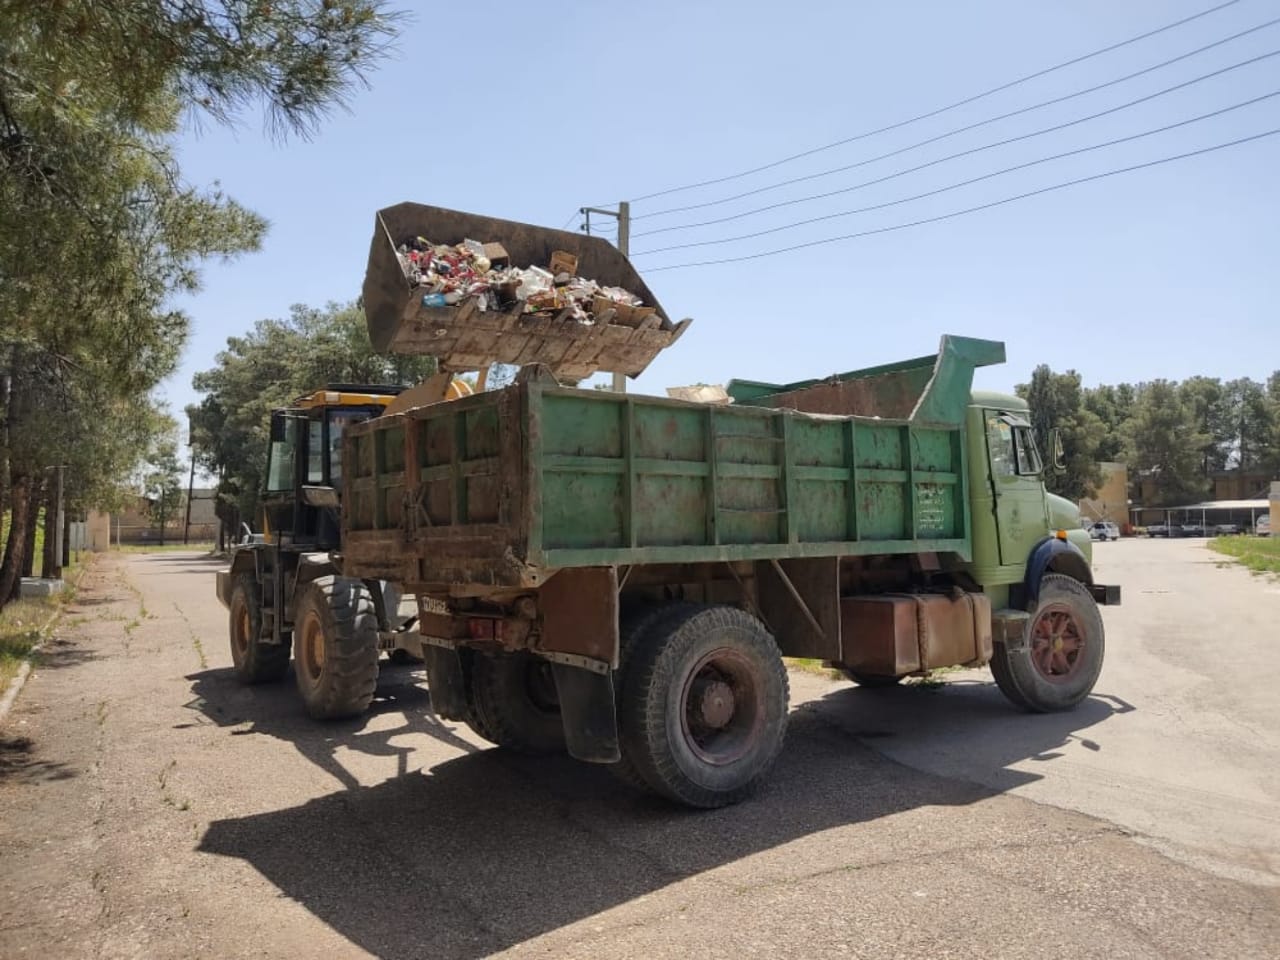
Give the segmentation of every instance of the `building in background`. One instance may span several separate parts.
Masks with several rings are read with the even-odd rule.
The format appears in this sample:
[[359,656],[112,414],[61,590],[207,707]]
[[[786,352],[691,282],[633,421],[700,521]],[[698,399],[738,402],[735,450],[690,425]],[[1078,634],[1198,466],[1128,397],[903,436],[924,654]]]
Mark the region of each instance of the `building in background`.
[[[122,511],[112,514],[95,511],[89,512],[86,530],[86,548],[95,552],[101,552],[116,544],[158,544],[161,539],[159,526],[152,517],[152,502],[149,498],[137,496],[130,499]],[[207,543],[216,540],[219,522],[215,512],[215,490],[198,488],[192,491],[189,535],[188,540],[193,543]],[[172,517],[165,522],[164,543],[183,543],[187,511],[186,490]]]
[[1094,497],[1081,500],[1079,504],[1082,517],[1087,523],[1102,520],[1112,521],[1123,528],[1130,523],[1129,508],[1129,477],[1126,465],[1118,462],[1100,462],[1103,480],[1095,493]]

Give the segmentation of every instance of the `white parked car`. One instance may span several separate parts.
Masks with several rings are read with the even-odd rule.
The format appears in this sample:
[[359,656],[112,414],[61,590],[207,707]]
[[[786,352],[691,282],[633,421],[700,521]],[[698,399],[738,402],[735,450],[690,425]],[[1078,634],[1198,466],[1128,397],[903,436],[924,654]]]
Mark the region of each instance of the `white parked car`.
[[1114,541],[1119,539],[1121,534],[1118,525],[1110,521],[1098,521],[1088,528],[1091,539],[1098,540],[1109,540]]
[[1269,513],[1258,516],[1256,524],[1254,533],[1259,536],[1270,536],[1271,532],[1271,515]]

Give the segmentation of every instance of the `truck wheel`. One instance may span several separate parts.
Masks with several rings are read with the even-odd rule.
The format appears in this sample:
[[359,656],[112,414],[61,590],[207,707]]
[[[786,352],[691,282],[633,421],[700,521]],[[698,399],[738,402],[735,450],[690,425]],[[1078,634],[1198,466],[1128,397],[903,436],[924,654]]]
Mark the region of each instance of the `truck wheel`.
[[478,734],[503,748],[516,752],[537,755],[563,752],[565,748],[563,723],[550,662],[526,653],[477,655],[472,664],[472,696],[474,704],[475,723],[469,717],[466,722]]
[[1017,706],[1032,712],[1049,712],[1070,709],[1087,697],[1098,679],[1104,658],[1104,625],[1096,603],[1086,587],[1073,578],[1058,574],[1046,574],[1041,580],[1039,598],[1028,622],[1025,648],[1010,650],[1003,644],[997,644],[991,667],[997,684],[1006,697]]
[[236,676],[242,683],[255,684],[280,680],[287,671],[290,653],[288,645],[266,643],[261,640],[262,626],[261,593],[253,574],[243,573],[236,576],[229,604],[230,646]]
[[872,689],[892,687],[899,684],[903,678],[898,676],[868,674],[854,671],[848,668],[841,667],[841,672],[850,680],[861,686]]
[[311,716],[318,719],[337,719],[361,715],[372,701],[378,677],[378,621],[373,601],[367,587],[359,580],[325,575],[306,585],[297,605],[294,630],[295,673],[299,690]]
[[757,619],[736,608],[699,606],[684,611],[634,650],[619,712],[622,749],[650,789],[670,799],[693,807],[712,808],[738,802],[750,793],[773,765],[785,736],[789,690],[787,675],[776,643]]
[[[667,624],[684,615],[692,608],[690,604],[678,602],[666,604],[652,604],[633,609],[623,620],[620,626],[619,647],[619,669],[613,674],[616,709],[620,712],[634,651],[650,637],[660,634]],[[649,790],[648,785],[624,748],[619,761],[607,767],[611,774],[631,787],[642,790]]]

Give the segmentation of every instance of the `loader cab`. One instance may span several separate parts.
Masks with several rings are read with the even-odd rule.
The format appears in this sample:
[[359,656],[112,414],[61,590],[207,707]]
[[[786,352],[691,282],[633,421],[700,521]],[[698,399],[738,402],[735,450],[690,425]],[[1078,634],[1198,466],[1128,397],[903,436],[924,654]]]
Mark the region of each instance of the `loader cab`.
[[315,550],[330,550],[340,547],[340,492],[342,480],[342,436],[347,426],[379,416],[404,387],[335,384],[296,399],[292,405],[272,412],[266,480],[260,522],[267,539]]
[[[968,413],[968,452],[972,497],[974,541],[974,564],[986,576],[986,582],[1020,578],[1027,559],[1035,545],[1045,537],[1050,525],[1049,504],[1044,485],[1045,465],[1037,446],[1027,403],[1018,397],[976,391]],[[1009,576],[998,576],[1001,567]]]

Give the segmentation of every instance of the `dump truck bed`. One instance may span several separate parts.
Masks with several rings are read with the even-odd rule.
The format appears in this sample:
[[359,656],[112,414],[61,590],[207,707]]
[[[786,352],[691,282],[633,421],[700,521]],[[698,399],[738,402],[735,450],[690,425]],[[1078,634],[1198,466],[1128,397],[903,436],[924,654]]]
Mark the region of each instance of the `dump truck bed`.
[[[969,557],[971,544],[963,421],[975,365],[1004,358],[1002,344],[946,338],[939,355],[799,385],[757,385],[753,404],[722,405],[571,389],[536,376],[499,391],[423,407],[349,428],[345,439],[344,550],[349,573],[385,578],[426,589],[443,585],[528,589],[561,568],[937,551]],[[857,399],[863,415],[804,412],[809,402],[838,407],[841,392]],[[901,416],[874,415],[877,396]]]

